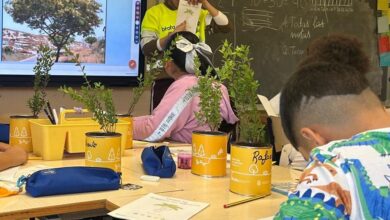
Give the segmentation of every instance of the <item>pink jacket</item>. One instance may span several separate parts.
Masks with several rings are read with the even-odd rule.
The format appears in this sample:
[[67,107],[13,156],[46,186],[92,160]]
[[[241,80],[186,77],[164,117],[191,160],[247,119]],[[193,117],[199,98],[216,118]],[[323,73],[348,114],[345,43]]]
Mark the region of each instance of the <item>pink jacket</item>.
[[[188,99],[188,89],[190,89],[197,84],[197,77],[192,74],[188,74],[181,77],[173,82],[168,89],[158,106],[154,110],[151,115],[136,117],[134,117],[133,139],[152,141],[159,141],[166,138],[170,138],[175,141],[187,143],[192,143],[192,131],[197,130],[210,130],[207,125],[200,125],[195,117],[194,112],[199,112],[199,98],[198,96]],[[220,109],[221,115],[227,122],[232,124],[238,121],[238,119],[234,113],[230,104],[230,101],[226,87],[222,85],[221,87],[222,93],[222,99],[220,105]],[[184,99],[190,100],[185,104],[182,103]],[[187,99],[182,97],[187,96]]]

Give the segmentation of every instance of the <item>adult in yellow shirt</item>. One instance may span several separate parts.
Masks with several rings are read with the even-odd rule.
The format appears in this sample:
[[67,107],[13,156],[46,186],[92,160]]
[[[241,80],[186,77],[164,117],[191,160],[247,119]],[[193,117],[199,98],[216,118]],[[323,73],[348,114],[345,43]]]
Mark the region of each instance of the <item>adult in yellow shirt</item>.
[[[186,26],[185,21],[176,27],[177,9],[179,4],[179,0],[164,0],[164,2],[158,4],[148,9],[143,19],[141,27],[141,47],[144,55],[148,56],[154,53],[156,50],[162,53],[170,36],[177,32],[185,30]],[[186,0],[191,4],[195,4],[202,3],[202,8],[198,23],[196,36],[197,35],[201,42],[205,42],[205,37],[206,29],[212,33],[227,33],[232,29],[228,19],[225,14],[216,9],[208,0]],[[170,78],[167,74],[163,74],[158,77],[159,79],[155,81],[152,91],[159,91],[152,93],[152,98],[151,109],[153,110],[159,103],[169,86],[174,80]]]
[[[141,28],[141,47],[145,55],[150,55],[156,50],[163,51],[170,36],[176,32],[185,30],[186,24],[184,22],[175,28],[177,13],[177,9],[179,4],[179,0],[164,0],[164,2],[158,4],[148,9],[144,17]],[[231,26],[227,17],[213,6],[208,0],[187,0],[190,4],[194,4],[202,3],[202,10],[200,15],[196,34],[199,38],[201,42],[205,42],[205,38],[206,28],[210,29],[213,32],[221,32],[225,33],[231,31]]]

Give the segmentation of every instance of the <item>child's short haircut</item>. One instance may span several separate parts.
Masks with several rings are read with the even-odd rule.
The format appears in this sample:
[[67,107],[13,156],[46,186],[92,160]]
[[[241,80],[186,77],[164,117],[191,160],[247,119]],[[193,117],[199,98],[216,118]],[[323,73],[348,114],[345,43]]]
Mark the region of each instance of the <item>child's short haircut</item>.
[[308,46],[306,50],[308,56],[298,65],[301,66],[306,65],[306,64],[320,61],[333,63],[335,62],[344,64],[349,65],[357,69],[359,72],[366,73],[368,72],[370,68],[369,59],[363,49],[363,45],[361,41],[357,38],[353,36],[349,35],[341,34],[334,33],[329,35],[320,37],[311,42]]
[[[361,92],[369,87],[365,74],[348,65],[338,63],[316,62],[301,67],[292,75],[282,90],[280,102],[280,114],[284,131],[293,146],[298,148],[298,138],[299,132],[296,126],[297,121],[307,116],[299,117],[299,112],[310,104],[323,97],[330,96],[355,95],[361,94]],[[317,106],[314,112],[310,112],[312,118],[317,118],[321,120],[322,114],[326,114],[329,109],[327,106]]]

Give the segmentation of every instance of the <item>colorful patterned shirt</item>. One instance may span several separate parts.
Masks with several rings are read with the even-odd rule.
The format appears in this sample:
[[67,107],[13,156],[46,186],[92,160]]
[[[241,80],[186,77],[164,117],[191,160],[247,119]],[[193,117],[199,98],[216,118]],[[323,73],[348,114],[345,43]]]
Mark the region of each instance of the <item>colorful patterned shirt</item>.
[[390,180],[390,128],[372,130],[355,135],[351,139],[331,142],[329,144],[313,149],[311,155],[310,162],[303,172],[296,190],[290,194],[288,200],[282,204],[279,212],[274,219],[390,219],[390,196],[389,192]]

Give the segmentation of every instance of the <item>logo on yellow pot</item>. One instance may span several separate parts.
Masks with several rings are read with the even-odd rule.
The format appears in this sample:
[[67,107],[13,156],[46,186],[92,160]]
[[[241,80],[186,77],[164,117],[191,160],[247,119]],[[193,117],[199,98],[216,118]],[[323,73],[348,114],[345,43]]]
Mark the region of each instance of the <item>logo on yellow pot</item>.
[[95,148],[97,145],[93,140],[92,143],[87,143],[89,142],[86,143],[87,147],[90,147]]
[[271,159],[272,155],[268,155],[268,151],[267,150],[263,156],[262,154],[261,156],[260,151],[256,151],[252,153],[254,154],[253,155],[252,162],[256,164],[257,164],[258,161],[261,161],[261,164],[264,165],[266,161]]

